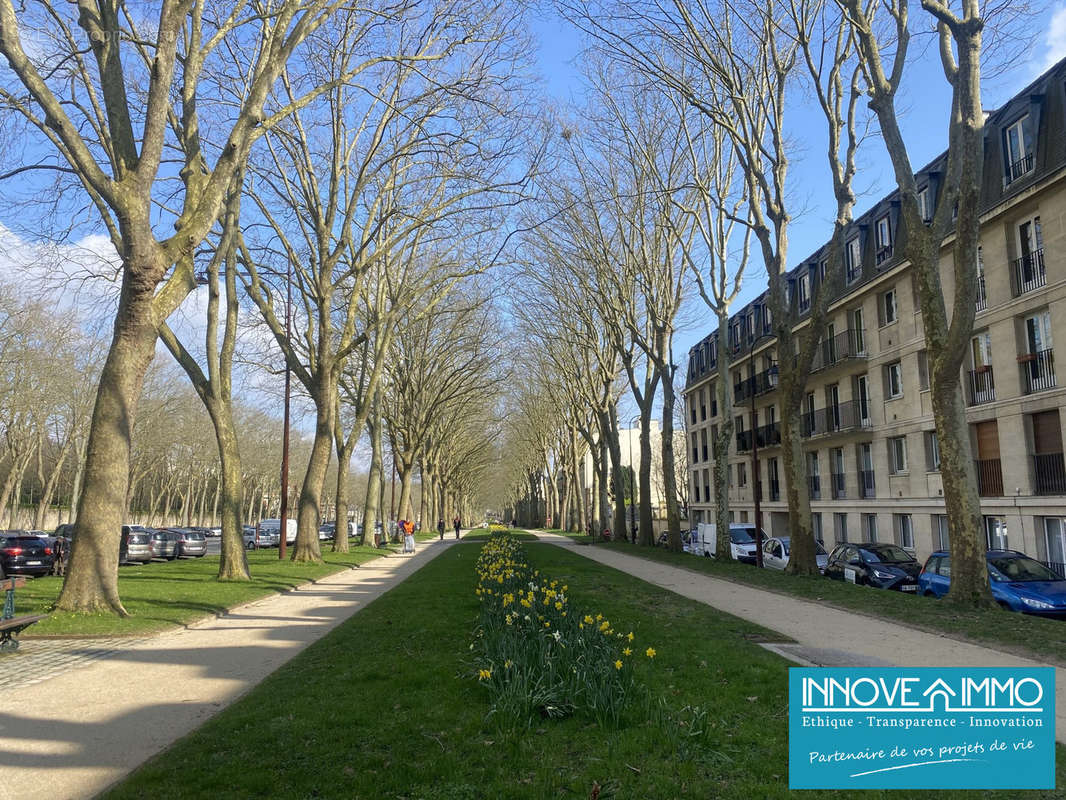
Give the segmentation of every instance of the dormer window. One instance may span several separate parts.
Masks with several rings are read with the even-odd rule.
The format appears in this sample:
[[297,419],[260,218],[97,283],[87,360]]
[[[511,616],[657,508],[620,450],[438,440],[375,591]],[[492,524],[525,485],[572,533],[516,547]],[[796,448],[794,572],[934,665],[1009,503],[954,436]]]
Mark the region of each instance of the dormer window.
[[891,229],[889,215],[886,214],[877,219],[875,228],[876,238],[876,264],[880,265],[889,259],[892,254],[892,250]]
[[819,261],[818,267],[819,283],[824,284],[827,275],[829,259],[828,258],[824,258]]
[[859,238],[857,236],[847,241],[845,248],[845,256],[846,278],[848,284],[854,283],[861,275],[861,247]]
[[927,185],[918,190],[917,199],[919,214],[924,223],[928,223],[932,221],[933,215],[933,210],[931,192],[931,188]]
[[763,306],[764,326],[764,331],[769,332],[772,327],[772,309],[768,304]]
[[1028,114],[1019,119],[1007,128],[1005,132],[1005,147],[1006,151],[1004,185],[1009,185],[1034,169],[1034,162],[1032,136],[1030,128],[1030,118]]
[[809,311],[811,303],[811,286],[810,273],[805,271],[798,277],[798,309],[800,314]]

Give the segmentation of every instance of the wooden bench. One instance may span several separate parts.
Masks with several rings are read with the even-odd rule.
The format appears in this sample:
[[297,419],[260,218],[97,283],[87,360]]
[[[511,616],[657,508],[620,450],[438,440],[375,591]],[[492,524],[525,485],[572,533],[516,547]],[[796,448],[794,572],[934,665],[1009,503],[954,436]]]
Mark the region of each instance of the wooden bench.
[[25,629],[38,621],[43,619],[48,615],[28,615],[20,617],[14,616],[14,600],[15,590],[25,585],[26,579],[22,577],[11,577],[0,580],[0,586],[5,590],[5,598],[2,617],[0,615],[0,651],[7,650],[17,650],[20,643],[15,637]]

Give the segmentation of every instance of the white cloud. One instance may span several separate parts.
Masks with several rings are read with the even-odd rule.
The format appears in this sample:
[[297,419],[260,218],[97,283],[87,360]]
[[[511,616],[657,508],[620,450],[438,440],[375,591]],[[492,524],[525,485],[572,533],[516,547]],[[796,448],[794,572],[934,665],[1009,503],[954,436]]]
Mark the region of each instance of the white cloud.
[[1046,49],[1042,66],[1040,68],[1040,73],[1049,68],[1066,56],[1066,4],[1059,3],[1052,11],[1048,24],[1047,32],[1044,38]]

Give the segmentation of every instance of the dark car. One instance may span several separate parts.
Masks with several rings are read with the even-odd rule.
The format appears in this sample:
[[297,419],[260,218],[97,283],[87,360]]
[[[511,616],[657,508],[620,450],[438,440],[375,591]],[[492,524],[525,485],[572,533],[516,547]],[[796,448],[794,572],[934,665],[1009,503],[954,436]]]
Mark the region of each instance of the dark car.
[[150,543],[153,558],[160,558],[170,560],[176,559],[178,552],[178,534],[172,530],[166,529],[153,531],[150,535]]
[[178,536],[177,555],[181,557],[203,557],[207,552],[206,535],[198,529],[183,529],[176,532]]
[[830,555],[824,571],[826,577],[856,584],[911,593],[916,593],[918,589],[917,579],[922,566],[907,552],[895,544],[869,543],[845,543],[837,546]]
[[6,575],[12,574],[38,576],[46,575],[52,570],[54,559],[53,549],[47,540],[36,536],[29,535],[22,531],[9,531],[4,533],[0,539],[0,572]]
[[[1043,616],[1066,619],[1066,580],[1042,564],[1020,552],[1011,550],[989,550],[986,555],[990,586],[993,597],[1000,606],[1013,611]],[[922,592],[926,596],[943,597],[950,590],[951,572],[951,557],[947,551],[936,551],[928,559],[919,580]]]

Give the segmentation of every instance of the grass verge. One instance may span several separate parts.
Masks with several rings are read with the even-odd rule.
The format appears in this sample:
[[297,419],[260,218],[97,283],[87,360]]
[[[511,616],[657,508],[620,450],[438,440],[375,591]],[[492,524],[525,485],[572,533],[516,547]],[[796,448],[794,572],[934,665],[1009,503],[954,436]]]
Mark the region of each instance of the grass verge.
[[[250,797],[328,797],[438,800],[588,798],[597,784],[600,798],[786,798],[787,792],[787,662],[756,645],[772,633],[548,544],[526,544],[532,565],[567,583],[573,608],[601,614],[635,631],[638,645],[656,647],[657,657],[639,664],[639,680],[649,687],[652,703],[634,705],[619,728],[603,727],[581,718],[536,722],[515,734],[505,733],[487,713],[488,695],[471,674],[469,642],[478,613],[474,564],[480,547],[462,544],[449,549],[265,680],[242,699],[148,763],[106,795],[111,798]],[[940,798],[1057,797],[1055,793],[995,793],[944,791]],[[869,797],[926,798],[929,792],[868,792]],[[1066,785],[1066,755],[1058,750],[1058,785]],[[808,792],[806,798],[837,797],[840,793]]]
[[[145,635],[184,625],[204,617],[220,613],[236,606],[369,561],[384,554],[384,550],[353,544],[349,553],[330,553],[330,543],[323,543],[323,563],[310,564],[279,561],[277,548],[252,551],[247,553],[252,576],[251,582],[217,582],[218,556],[119,567],[119,593],[130,617],[120,618],[110,614],[89,615],[55,612],[28,630],[24,637],[51,635]],[[32,580],[16,592],[16,615],[46,613],[54,603],[62,586],[62,577],[45,577]],[[398,552],[401,546],[393,545],[388,550]]]
[[759,570],[752,566],[735,562],[722,562],[685,553],[675,553],[662,548],[641,547],[625,542],[599,542],[594,546],[608,548],[631,555],[681,567],[731,581],[809,600],[842,609],[857,611],[927,631],[1005,650],[1066,666],[1066,622],[1020,614],[993,608],[983,611],[961,611],[947,603],[933,599],[862,587],[818,577],[791,576],[776,570]]

